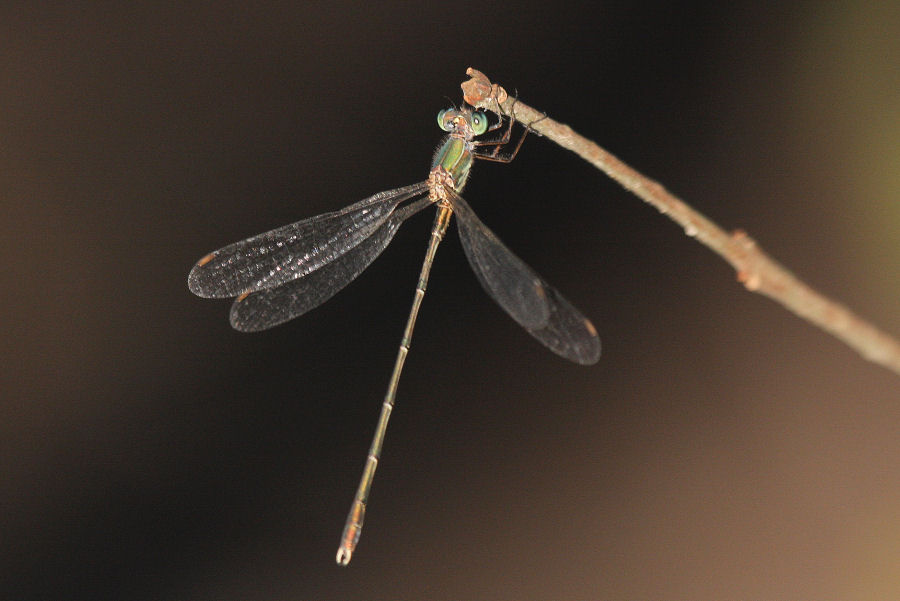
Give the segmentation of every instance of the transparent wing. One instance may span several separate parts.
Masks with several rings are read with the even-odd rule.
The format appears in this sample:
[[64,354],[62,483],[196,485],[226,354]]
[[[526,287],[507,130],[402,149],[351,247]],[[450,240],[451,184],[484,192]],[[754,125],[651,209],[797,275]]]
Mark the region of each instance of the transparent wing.
[[580,364],[594,364],[600,357],[600,342],[594,326],[556,290],[510,251],[479,219],[463,198],[448,190],[457,219],[460,237],[464,251],[477,278],[489,295],[517,322],[539,341],[560,356]]
[[391,241],[402,222],[432,203],[430,199],[424,198],[410,204],[393,213],[375,232],[338,258],[303,276],[279,286],[239,296],[233,304],[230,313],[230,323],[236,330],[249,332],[265,330],[300,316],[327,301],[362,273],[381,253]]
[[191,291],[201,297],[233,297],[244,293],[278,286],[314,271],[341,256],[371,235],[385,222],[399,203],[427,190],[427,184],[423,182],[414,185],[381,192],[341,210],[305,219],[226,246],[202,258],[189,273],[188,284]]

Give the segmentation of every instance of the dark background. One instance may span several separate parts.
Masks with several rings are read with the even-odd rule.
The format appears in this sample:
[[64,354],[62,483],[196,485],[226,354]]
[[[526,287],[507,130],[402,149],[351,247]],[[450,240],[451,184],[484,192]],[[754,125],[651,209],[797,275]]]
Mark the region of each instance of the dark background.
[[566,363],[532,340],[481,291],[452,232],[438,256],[403,379],[360,546],[349,568],[337,568],[333,558],[371,436],[427,242],[430,215],[410,220],[387,251],[359,280],[314,313],[263,334],[239,334],[227,325],[228,302],[197,299],[186,290],[186,274],[198,257],[229,242],[423,179],[437,141],[436,111],[458,101],[466,67],[473,66],[656,179],[727,229],[742,227],[799,276],[894,334],[900,334],[900,11],[897,4],[852,2],[759,4],[555,3],[264,3],[94,3],[78,7],[7,6],[0,13],[0,244],[3,292],[0,439],[0,599],[370,599],[895,599],[900,597],[900,380],[772,302],[744,291],[727,265],[667,219],[546,139],[530,138],[512,166],[478,163],[465,193],[472,206],[506,243],[594,320],[604,344],[602,360],[590,369]]

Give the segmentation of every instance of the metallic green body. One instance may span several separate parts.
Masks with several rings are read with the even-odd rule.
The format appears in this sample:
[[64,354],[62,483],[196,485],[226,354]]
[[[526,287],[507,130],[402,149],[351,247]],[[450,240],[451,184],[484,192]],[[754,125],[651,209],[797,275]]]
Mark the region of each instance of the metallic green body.
[[430,199],[438,208],[412,305],[384,400],[376,429],[357,491],[346,521],[336,559],[339,565],[348,565],[360,537],[371,487],[380,456],[388,422],[393,409],[400,376],[412,339],[413,329],[424,297],[431,268],[438,246],[446,231],[453,213],[452,205],[448,199],[447,188],[452,187],[458,194],[465,185],[473,160],[474,137],[487,131],[487,119],[484,113],[467,110],[447,109],[438,114],[438,125],[449,134],[434,155],[428,182]]
[[440,166],[449,173],[454,183],[455,191],[461,192],[466,183],[473,160],[472,147],[471,143],[462,137],[452,135],[447,137],[441,147],[435,153],[432,165],[432,170]]

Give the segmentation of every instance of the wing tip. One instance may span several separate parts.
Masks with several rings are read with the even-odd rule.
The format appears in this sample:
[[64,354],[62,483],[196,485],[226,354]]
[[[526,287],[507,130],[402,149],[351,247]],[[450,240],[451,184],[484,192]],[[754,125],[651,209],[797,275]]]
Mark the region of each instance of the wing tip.
[[586,331],[589,335],[588,339],[578,344],[571,348],[571,352],[566,354],[565,357],[581,365],[587,366],[596,364],[599,360],[601,356],[601,342],[599,338],[597,330],[589,319],[583,317],[582,322]]
[[601,356],[601,346],[599,338],[595,335],[593,341],[594,343],[581,348],[576,349],[572,356],[568,356],[568,358],[581,365],[589,366],[598,363]]
[[208,297],[204,292],[202,285],[200,284],[197,272],[197,268],[196,266],[189,272],[187,281],[189,290],[194,294],[201,297]]
[[215,293],[210,291],[204,283],[204,279],[201,275],[204,273],[203,268],[215,258],[215,252],[206,255],[196,262],[188,274],[188,287],[191,292],[196,295],[205,298],[211,298],[216,296]]

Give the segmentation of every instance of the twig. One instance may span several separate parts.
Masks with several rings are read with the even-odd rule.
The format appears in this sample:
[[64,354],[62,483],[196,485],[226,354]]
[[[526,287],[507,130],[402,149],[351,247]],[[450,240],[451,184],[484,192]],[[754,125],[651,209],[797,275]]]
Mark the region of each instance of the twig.
[[766,295],[809,322],[830,333],[857,351],[865,358],[900,374],[900,343],[842,305],[825,297],[801,281],[763,251],[750,236],[739,229],[730,234],[670,193],[660,184],[644,176],[592,142],[573,131],[569,126],[556,122],[517,99],[510,98],[501,86],[492,83],[483,73],[471,68],[466,73],[472,78],[461,85],[465,101],[476,107],[508,115],[512,112],[514,118],[541,135],[574,152],[684,228],[686,234],[695,238],[720,255],[736,269],[738,279],[748,290]]

